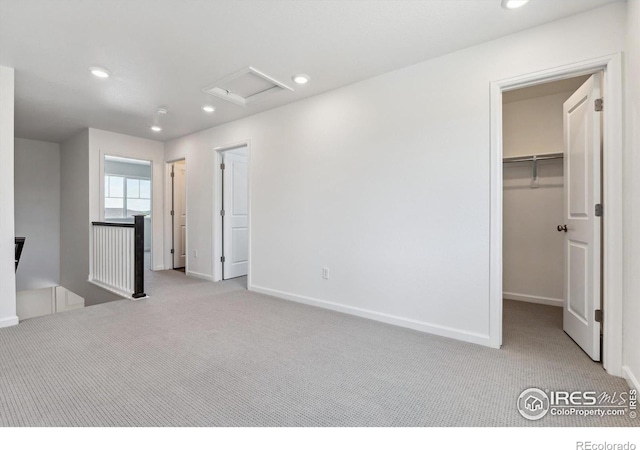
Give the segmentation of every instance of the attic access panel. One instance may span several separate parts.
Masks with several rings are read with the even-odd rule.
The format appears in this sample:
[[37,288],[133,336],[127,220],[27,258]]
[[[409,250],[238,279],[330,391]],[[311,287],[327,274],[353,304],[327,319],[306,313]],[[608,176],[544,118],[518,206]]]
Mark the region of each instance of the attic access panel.
[[285,90],[293,91],[292,88],[274,79],[252,67],[247,67],[224,78],[204,88],[203,91],[207,93],[241,106],[245,106],[250,103],[254,102],[267,96]]

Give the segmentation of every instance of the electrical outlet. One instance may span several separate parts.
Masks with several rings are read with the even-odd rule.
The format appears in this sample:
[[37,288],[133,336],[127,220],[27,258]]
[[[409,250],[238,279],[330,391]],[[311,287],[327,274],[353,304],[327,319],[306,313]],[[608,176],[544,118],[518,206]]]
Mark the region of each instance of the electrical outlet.
[[198,258],[198,252],[197,250],[193,250],[193,254],[194,258]]
[[329,278],[329,268],[322,268],[322,278],[328,280]]

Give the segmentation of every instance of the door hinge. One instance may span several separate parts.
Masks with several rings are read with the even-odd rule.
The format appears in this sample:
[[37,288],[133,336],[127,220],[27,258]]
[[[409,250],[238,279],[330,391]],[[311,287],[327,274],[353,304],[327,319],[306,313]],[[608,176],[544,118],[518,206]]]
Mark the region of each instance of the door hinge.
[[173,209],[170,213],[171,216],[174,216],[174,212]]
[[172,179],[174,177],[174,173],[172,170],[171,175]]
[[225,211],[223,210],[221,210],[220,213],[221,216],[225,216]]
[[603,321],[603,311],[600,309],[596,310],[595,309],[594,320],[597,322],[602,323]]
[[599,99],[595,99],[594,103],[595,109],[596,112],[603,111],[603,98],[597,98]]
[[595,216],[600,217],[604,216],[603,215],[603,208],[602,204],[596,204],[595,207]]
[[171,249],[170,252],[172,254],[174,254],[174,249]]
[[223,255],[220,259],[223,264],[225,262],[225,258]]
[[225,170],[225,165],[226,164],[222,163],[221,162],[220,167],[221,170]]

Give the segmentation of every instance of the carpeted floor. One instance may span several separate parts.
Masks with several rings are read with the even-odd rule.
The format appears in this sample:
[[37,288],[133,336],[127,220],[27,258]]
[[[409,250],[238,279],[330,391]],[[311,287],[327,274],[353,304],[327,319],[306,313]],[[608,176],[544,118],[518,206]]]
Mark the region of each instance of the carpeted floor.
[[546,417],[537,422],[526,421],[515,409],[519,392],[528,387],[619,392],[629,389],[624,380],[607,375],[599,364],[593,362],[562,332],[560,308],[505,301],[505,344],[503,350],[494,350],[245,291],[244,278],[214,284],[191,278],[175,270],[151,274],[147,282],[150,298],[135,302],[124,300],[85,308],[81,310],[27,320],[14,327],[0,329],[0,426],[494,426],[639,426],[640,422],[624,417]]

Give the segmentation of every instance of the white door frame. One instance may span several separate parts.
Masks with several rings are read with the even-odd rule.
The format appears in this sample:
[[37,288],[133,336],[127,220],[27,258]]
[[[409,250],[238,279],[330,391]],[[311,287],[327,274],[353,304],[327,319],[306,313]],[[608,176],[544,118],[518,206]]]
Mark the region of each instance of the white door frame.
[[622,347],[623,241],[623,211],[622,183],[623,167],[622,163],[623,143],[622,54],[618,53],[491,82],[490,91],[491,106],[490,117],[491,180],[490,191],[490,346],[496,348],[502,346],[503,294],[503,187],[502,96],[503,92],[602,71],[604,75],[603,141],[604,145],[602,169],[603,173],[603,188],[602,203],[604,208],[603,225],[603,297],[604,321],[603,366],[609,374],[622,377]]
[[[170,175],[171,190],[170,207],[169,211],[171,222],[171,250],[170,248],[171,258],[171,269],[175,269],[175,224],[175,219],[176,215],[175,210],[175,163],[184,162],[184,169],[186,173],[186,159],[181,159],[179,160],[175,160],[170,163],[170,170],[173,176]],[[186,274],[187,267],[186,267],[188,259],[187,242],[187,231],[186,222],[189,218],[185,216],[185,239],[184,244],[185,262],[184,269]],[[183,189],[184,191],[184,203],[183,208],[186,213],[186,176],[185,176]],[[171,253],[172,249],[174,253]]]
[[[186,168],[187,161],[185,156],[181,156],[165,162],[165,168],[164,203],[164,228],[165,232],[164,235],[165,249],[163,261],[166,270],[172,270],[173,266],[173,255],[171,252],[173,241],[173,233],[171,212],[172,208],[172,181],[171,174],[172,166],[175,162],[184,160]],[[189,255],[188,251],[189,227],[187,222],[186,233],[186,244],[185,273],[188,273]],[[185,194],[186,199],[185,209],[188,205],[187,185],[185,183]]]
[[220,214],[223,202],[222,195],[222,177],[220,177],[220,165],[222,162],[222,153],[242,147],[246,146],[247,150],[248,210],[249,215],[248,220],[248,264],[247,287],[251,287],[252,247],[252,219],[251,168],[251,144],[249,139],[221,146],[214,148],[214,165],[213,169],[215,174],[214,191],[213,230],[214,235],[212,252],[214,273],[213,274],[213,281],[222,281],[223,266],[221,260],[223,249],[222,218]]

